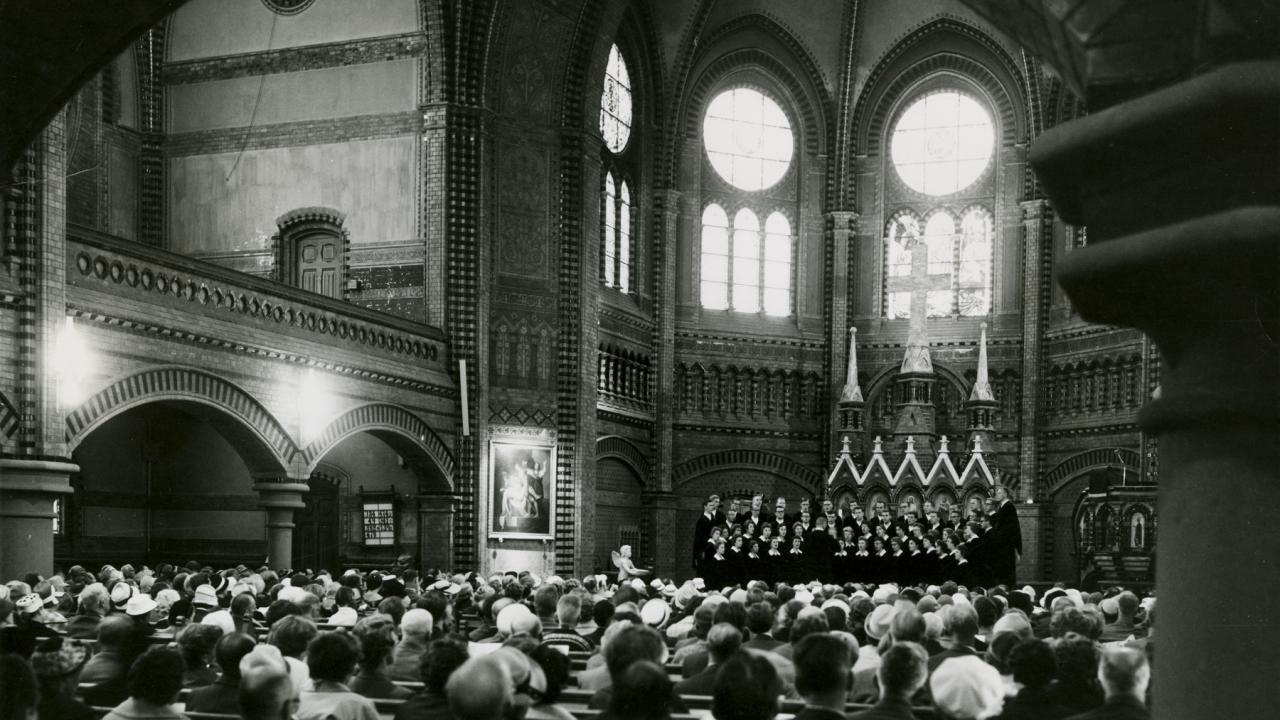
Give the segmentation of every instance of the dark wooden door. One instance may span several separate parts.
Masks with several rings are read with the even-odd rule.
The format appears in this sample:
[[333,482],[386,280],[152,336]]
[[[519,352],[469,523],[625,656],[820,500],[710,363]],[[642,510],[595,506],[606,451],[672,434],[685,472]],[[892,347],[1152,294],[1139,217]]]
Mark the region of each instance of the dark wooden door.
[[332,573],[339,573],[338,563],[340,559],[340,534],[337,484],[322,477],[313,476],[309,482],[310,491],[304,498],[304,507],[295,512],[294,565],[299,568],[328,569]]

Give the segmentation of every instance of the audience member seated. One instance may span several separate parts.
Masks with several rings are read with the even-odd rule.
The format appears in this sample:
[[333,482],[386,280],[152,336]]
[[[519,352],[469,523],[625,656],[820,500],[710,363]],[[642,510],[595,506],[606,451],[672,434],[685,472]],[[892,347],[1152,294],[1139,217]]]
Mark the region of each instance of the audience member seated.
[[582,599],[575,594],[566,594],[557,601],[553,618],[555,625],[544,625],[542,638],[544,643],[567,646],[570,651],[591,651],[595,648],[590,641],[580,635],[576,629],[580,618],[582,607]]
[[233,714],[237,712],[241,675],[239,667],[241,660],[256,647],[256,641],[250,636],[236,631],[219,638],[214,648],[215,661],[221,672],[217,680],[208,686],[195,689],[188,695],[185,706],[186,711],[195,712]]
[[929,686],[936,712],[948,720],[985,720],[999,714],[1002,708],[1004,693],[1004,685],[998,671],[976,656],[963,656],[948,659],[939,665],[929,677]]
[[218,626],[200,623],[186,626],[177,635],[177,644],[186,668],[183,679],[183,688],[198,688],[208,686],[217,680],[218,676],[211,665],[214,647],[224,632]]
[[718,720],[770,720],[777,715],[779,708],[778,699],[782,691],[782,687],[773,665],[763,657],[743,650],[724,663],[718,676],[712,697],[712,716]]
[[1053,645],[1056,661],[1056,678],[1048,690],[1048,697],[1053,703],[1065,707],[1072,713],[1083,713],[1101,706],[1106,699],[1097,674],[1100,659],[1098,646],[1091,640],[1074,633],[1068,633]]
[[396,643],[394,633],[395,621],[392,616],[378,613],[362,618],[354,627],[352,633],[359,643],[361,654],[358,673],[350,682],[351,690],[368,698],[381,699],[404,699],[413,694],[410,690],[396,685],[386,675]]
[[1150,713],[1146,706],[1146,696],[1150,678],[1150,667],[1145,655],[1141,652],[1130,648],[1114,648],[1103,651],[1096,675],[1104,690],[1106,699],[1102,706],[1081,714],[1071,716],[1071,720],[1150,720]]
[[601,716],[601,720],[669,720],[671,713],[672,684],[664,668],[653,662],[639,661],[627,668],[616,680],[608,706]]
[[921,645],[911,642],[900,642],[894,644],[885,651],[876,672],[879,689],[879,698],[873,708],[853,714],[849,720],[913,720],[912,699],[924,686],[928,675],[927,663],[928,657]]
[[95,720],[96,716],[91,707],[74,698],[81,670],[90,653],[87,645],[76,639],[48,638],[38,642],[31,659],[31,667],[39,686],[39,703],[36,715],[43,720]]
[[446,686],[452,673],[468,661],[468,649],[465,642],[456,638],[447,637],[431,641],[420,657],[419,678],[423,683],[423,691],[405,700],[395,713],[395,720],[449,720],[454,717],[447,703]]
[[267,637],[267,642],[279,648],[283,656],[300,659],[305,654],[310,643],[318,635],[318,628],[312,620],[296,615],[287,615],[280,618],[273,624]]
[[468,660],[454,672],[447,682],[446,691],[449,708],[457,720],[507,720],[514,701],[514,687],[511,677],[501,661],[490,656],[481,656]]
[[940,653],[930,656],[928,663],[928,672],[933,672],[942,662],[949,658],[980,654],[976,644],[976,637],[979,627],[979,617],[974,607],[970,605],[954,605],[948,607],[941,613],[944,625],[943,638],[950,637],[949,647]]
[[[568,656],[558,648],[545,642],[529,652],[529,659],[534,668],[534,703],[528,710],[525,716],[526,720],[573,720],[573,714],[558,704],[563,688],[568,684],[570,676],[570,662]],[[541,690],[535,686],[540,680],[542,684]]]
[[97,651],[87,662],[82,670],[79,682],[94,686],[83,693],[84,700],[92,706],[113,707],[124,701],[128,696],[127,681],[129,665],[124,655],[124,648],[132,636],[133,625],[127,618],[115,615],[103,619],[98,626]]
[[39,695],[37,683],[31,668],[23,658],[16,654],[0,654],[0,720],[31,720],[36,714]]
[[731,624],[722,622],[712,626],[707,635],[708,660],[705,668],[693,676],[683,680],[675,685],[675,691],[679,696],[700,695],[710,695],[714,692],[717,675],[723,665],[737,653],[741,647],[743,640],[741,632]]
[[[606,709],[611,704],[612,686],[626,669],[636,662],[649,661],[661,666],[665,663],[667,652],[665,643],[657,631],[645,625],[631,623],[621,628],[617,635],[607,641],[604,651],[605,661],[611,685],[594,692],[588,703],[588,708],[600,710]],[[673,712],[685,712],[684,704],[678,698],[673,696],[671,702]]]
[[294,693],[290,676],[281,670],[262,667],[254,669],[241,679],[237,692],[237,711],[243,720],[293,720],[295,704]]
[[1022,641],[1010,651],[1007,663],[1014,681],[1021,687],[1016,696],[1005,701],[1000,720],[1057,720],[1071,714],[1070,710],[1054,703],[1048,695],[1047,690],[1056,673],[1056,659],[1052,649],[1044,640],[1031,639]]
[[417,607],[407,611],[400,620],[401,639],[394,649],[391,664],[387,671],[387,676],[394,681],[418,681],[420,670],[420,662],[431,640],[433,629],[433,617],[429,611]]
[[[1124,591],[1117,595],[1113,601],[1116,606],[1117,620],[1105,625],[1099,638],[1100,642],[1111,642],[1125,640],[1132,636],[1138,637],[1142,634],[1135,621],[1135,617],[1140,607],[1139,601],[1136,595],[1128,591]],[[1103,600],[1104,605],[1108,602]]]
[[319,634],[309,644],[306,651],[306,663],[310,672],[313,691],[303,691],[296,716],[298,720],[380,720],[376,708],[371,700],[352,691],[347,684],[355,673],[360,655],[360,649],[357,641],[345,632],[333,631]]
[[176,700],[182,685],[185,668],[181,654],[178,650],[157,646],[150,649],[139,657],[130,668],[128,676],[128,687],[129,697],[104,716],[103,720],[172,720],[186,717],[170,707]]
[[768,652],[784,644],[772,637],[774,618],[773,611],[768,602],[760,601],[749,605],[747,612],[747,622],[751,637],[743,645],[744,649]]
[[78,613],[69,619],[65,627],[65,631],[68,637],[80,639],[95,639],[97,635],[97,628],[102,619],[111,610],[111,600],[104,585],[95,582],[86,586],[80,593]]
[[794,647],[793,658],[796,675],[796,688],[805,704],[804,709],[794,717],[798,720],[843,720],[845,703],[852,679],[851,671],[852,659],[849,646],[842,640],[834,635],[823,633],[806,634]]

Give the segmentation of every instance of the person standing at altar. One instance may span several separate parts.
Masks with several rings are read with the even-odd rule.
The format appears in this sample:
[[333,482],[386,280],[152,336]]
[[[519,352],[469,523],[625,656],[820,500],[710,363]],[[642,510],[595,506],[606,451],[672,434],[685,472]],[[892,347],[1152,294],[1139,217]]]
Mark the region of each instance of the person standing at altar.
[[991,517],[992,527],[988,534],[990,538],[990,562],[992,582],[1014,586],[1016,579],[1016,565],[1022,553],[1022,543],[1021,530],[1016,509],[1005,486],[997,486],[994,491],[995,511]]

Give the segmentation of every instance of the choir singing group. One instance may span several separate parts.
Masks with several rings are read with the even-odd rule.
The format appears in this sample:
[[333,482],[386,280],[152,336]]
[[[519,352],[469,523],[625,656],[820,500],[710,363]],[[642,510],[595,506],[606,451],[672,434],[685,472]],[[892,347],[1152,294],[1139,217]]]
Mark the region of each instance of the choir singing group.
[[756,493],[744,509],[735,498],[723,512],[719,495],[708,496],[694,530],[693,557],[695,571],[711,588],[743,584],[751,580],[849,582],[940,583],[950,579],[970,586],[1013,585],[1016,562],[1022,551],[1021,533],[1016,510],[1004,487],[997,487],[990,499],[972,498],[967,508],[924,502],[922,508],[906,503],[893,509],[878,501],[869,512],[843,501],[838,509],[830,499],[824,500],[820,512],[812,513],[808,498],[801,499],[798,513],[788,514],[786,498],[776,498],[772,514],[764,510],[764,495]]

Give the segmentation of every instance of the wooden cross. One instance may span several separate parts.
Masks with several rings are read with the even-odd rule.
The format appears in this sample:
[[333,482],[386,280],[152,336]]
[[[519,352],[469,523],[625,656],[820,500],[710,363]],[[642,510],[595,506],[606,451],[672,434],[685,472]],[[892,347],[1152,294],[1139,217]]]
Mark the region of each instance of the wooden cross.
[[913,234],[905,238],[904,244],[911,257],[911,272],[909,277],[889,278],[888,291],[893,292],[911,291],[910,314],[910,333],[913,338],[919,333],[919,339],[924,342],[925,322],[928,316],[928,292],[938,290],[950,291],[952,287],[952,272],[932,274],[928,273],[928,248],[925,240],[917,235]]

